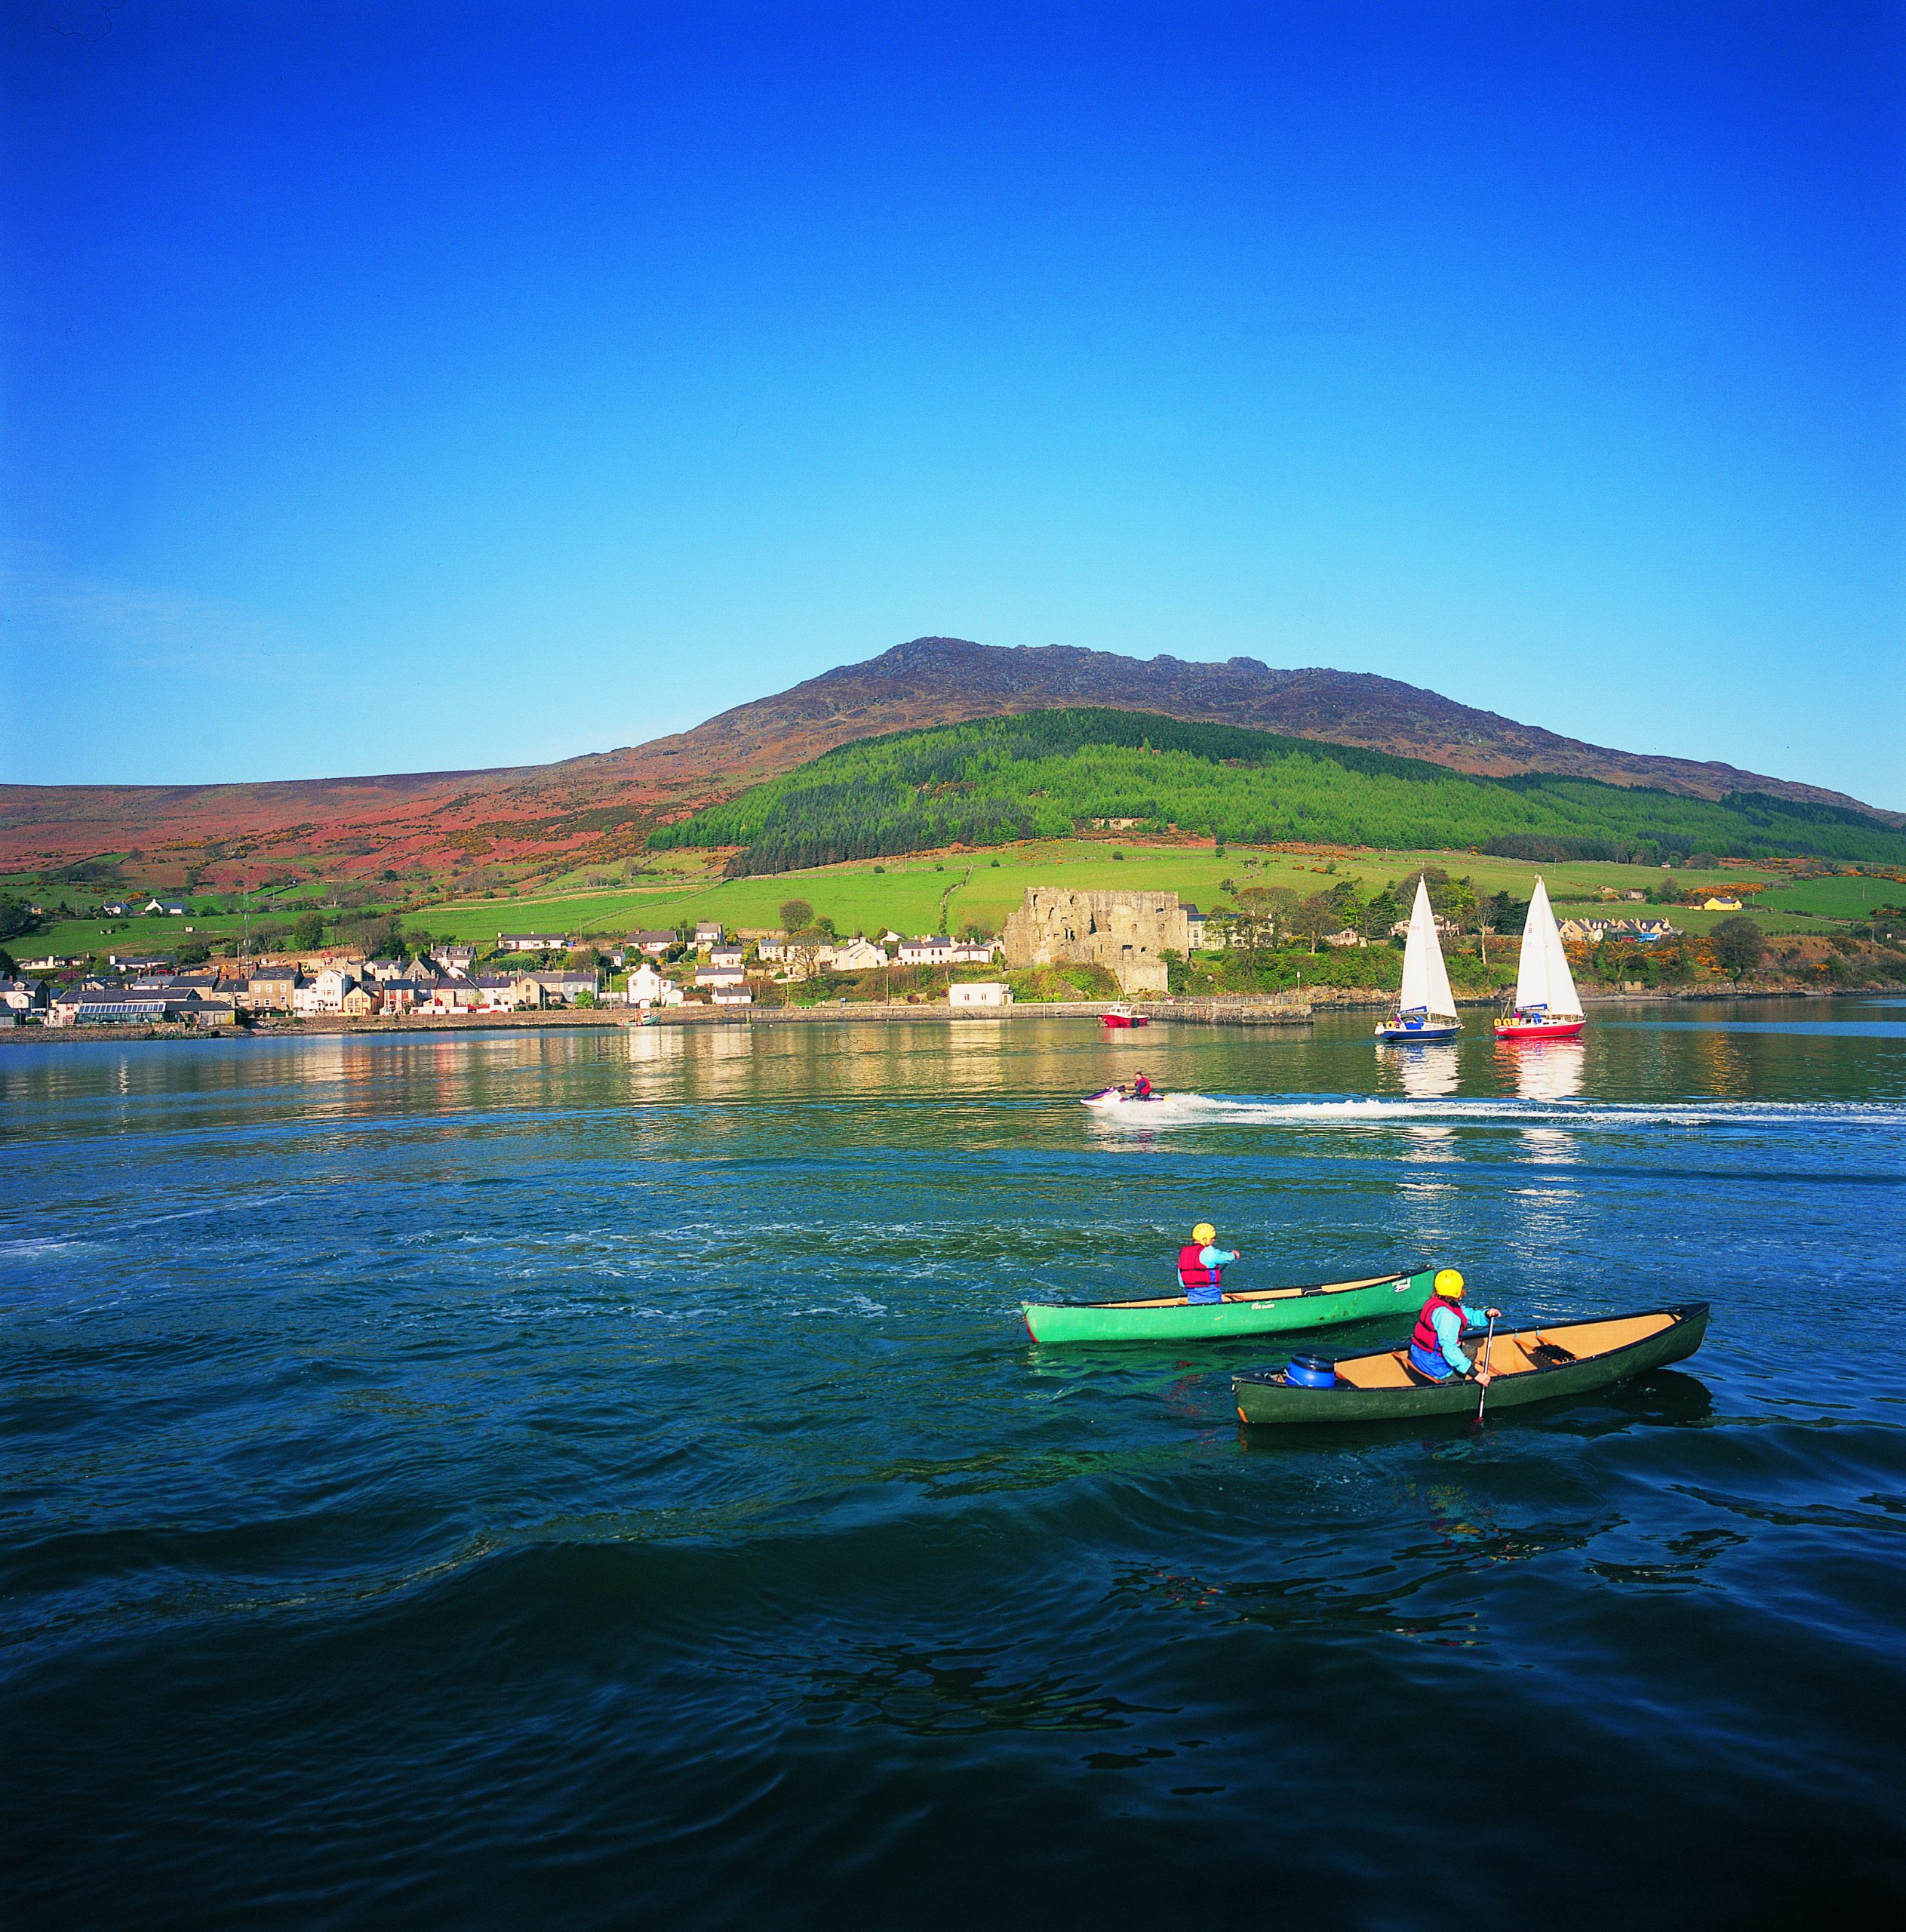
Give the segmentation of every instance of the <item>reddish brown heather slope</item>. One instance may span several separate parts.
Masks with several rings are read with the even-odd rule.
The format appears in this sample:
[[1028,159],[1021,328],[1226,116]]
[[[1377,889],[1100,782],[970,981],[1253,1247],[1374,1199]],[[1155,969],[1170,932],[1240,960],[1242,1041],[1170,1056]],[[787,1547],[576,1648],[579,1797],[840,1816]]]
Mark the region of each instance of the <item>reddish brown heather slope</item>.
[[475,862],[570,863],[633,851],[649,826],[857,737],[1060,705],[1097,705],[1256,728],[1393,752],[1483,775],[1545,771],[1714,798],[1736,789],[1868,810],[1845,795],[1723,765],[1628,753],[1563,737],[1389,678],[1319,669],[1275,670],[1247,657],[1213,665],[1161,657],[1148,661],[1063,646],[1008,649],[945,638],[921,638],[725,712],[690,731],[635,746],[537,767],[307,781],[178,786],[0,786],[0,872],[60,866],[100,854],[137,850],[146,871],[198,863],[215,883],[289,863],[318,863],[340,873],[423,866],[436,874]]

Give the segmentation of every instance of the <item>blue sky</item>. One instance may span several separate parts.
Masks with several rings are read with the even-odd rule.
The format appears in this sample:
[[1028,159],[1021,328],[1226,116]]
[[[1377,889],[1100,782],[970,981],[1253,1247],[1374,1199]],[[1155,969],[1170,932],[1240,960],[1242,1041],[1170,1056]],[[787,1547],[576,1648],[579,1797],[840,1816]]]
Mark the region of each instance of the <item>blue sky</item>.
[[1906,17],[1898,5],[779,5],[20,0],[0,17],[0,556],[6,571],[0,777],[35,782],[251,778],[521,763],[638,741],[921,633],[1380,672],[1599,743],[1733,761],[1906,808]]

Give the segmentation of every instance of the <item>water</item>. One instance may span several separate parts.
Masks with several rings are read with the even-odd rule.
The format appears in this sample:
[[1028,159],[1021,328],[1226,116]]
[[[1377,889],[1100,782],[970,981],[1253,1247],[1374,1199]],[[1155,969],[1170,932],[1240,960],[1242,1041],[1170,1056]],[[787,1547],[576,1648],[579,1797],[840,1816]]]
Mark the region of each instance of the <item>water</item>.
[[[7,1923],[18,1927],[1171,1924],[1247,1914],[1297,1926],[1770,1925],[1901,1893],[1906,1561],[1906,1028],[1883,1006],[1753,1004],[1598,1021],[1580,1044],[1373,1050],[1360,1017],[1294,1035],[1157,1029],[1106,1040],[1076,1023],[15,1047],[0,1051],[0,1292]],[[1710,1340],[1683,1367],[1563,1411],[1302,1441],[1237,1428],[1228,1374],[1279,1357],[1274,1345],[1038,1351],[1018,1324],[1019,1298],[1141,1291],[1200,1217],[1246,1252],[1242,1284],[1451,1262],[1516,1316],[1713,1300]],[[1087,1115],[1076,1095],[1139,1066],[1188,1098],[1133,1122]]]

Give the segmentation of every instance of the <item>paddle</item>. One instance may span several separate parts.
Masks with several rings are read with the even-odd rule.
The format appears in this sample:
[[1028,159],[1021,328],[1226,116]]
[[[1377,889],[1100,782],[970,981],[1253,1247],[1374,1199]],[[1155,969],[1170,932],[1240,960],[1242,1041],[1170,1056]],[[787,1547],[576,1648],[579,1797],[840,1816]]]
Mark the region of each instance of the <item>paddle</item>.
[[[1489,1321],[1489,1327],[1480,1367],[1482,1374],[1486,1376],[1489,1371],[1489,1356],[1493,1340],[1495,1314],[1492,1310]],[[1479,1426],[1482,1422],[1486,1398],[1487,1383],[1485,1380],[1480,1386],[1476,1422]]]

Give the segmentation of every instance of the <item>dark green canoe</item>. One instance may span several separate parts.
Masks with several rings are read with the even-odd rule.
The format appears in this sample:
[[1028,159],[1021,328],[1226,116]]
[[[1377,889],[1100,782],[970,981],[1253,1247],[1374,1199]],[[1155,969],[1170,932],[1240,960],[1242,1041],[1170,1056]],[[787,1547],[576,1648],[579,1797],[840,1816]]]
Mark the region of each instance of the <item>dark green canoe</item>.
[[1414,1314],[1431,1294],[1435,1269],[1424,1268],[1333,1283],[1225,1291],[1220,1303],[1191,1304],[1183,1295],[1092,1303],[1021,1304],[1031,1338],[1040,1343],[1186,1340],[1303,1331],[1382,1317]]
[[[1705,1335],[1710,1305],[1703,1302],[1631,1314],[1560,1323],[1496,1334],[1489,1352],[1488,1412],[1592,1393],[1643,1372],[1683,1359],[1697,1350]],[[1339,1359],[1334,1386],[1314,1389],[1286,1382],[1283,1370],[1243,1371],[1232,1377],[1239,1420],[1250,1424],[1376,1422],[1476,1413],[1481,1392],[1472,1380],[1428,1383],[1409,1367],[1405,1349],[1393,1349]],[[1480,1356],[1483,1343],[1477,1339],[1471,1351]]]

